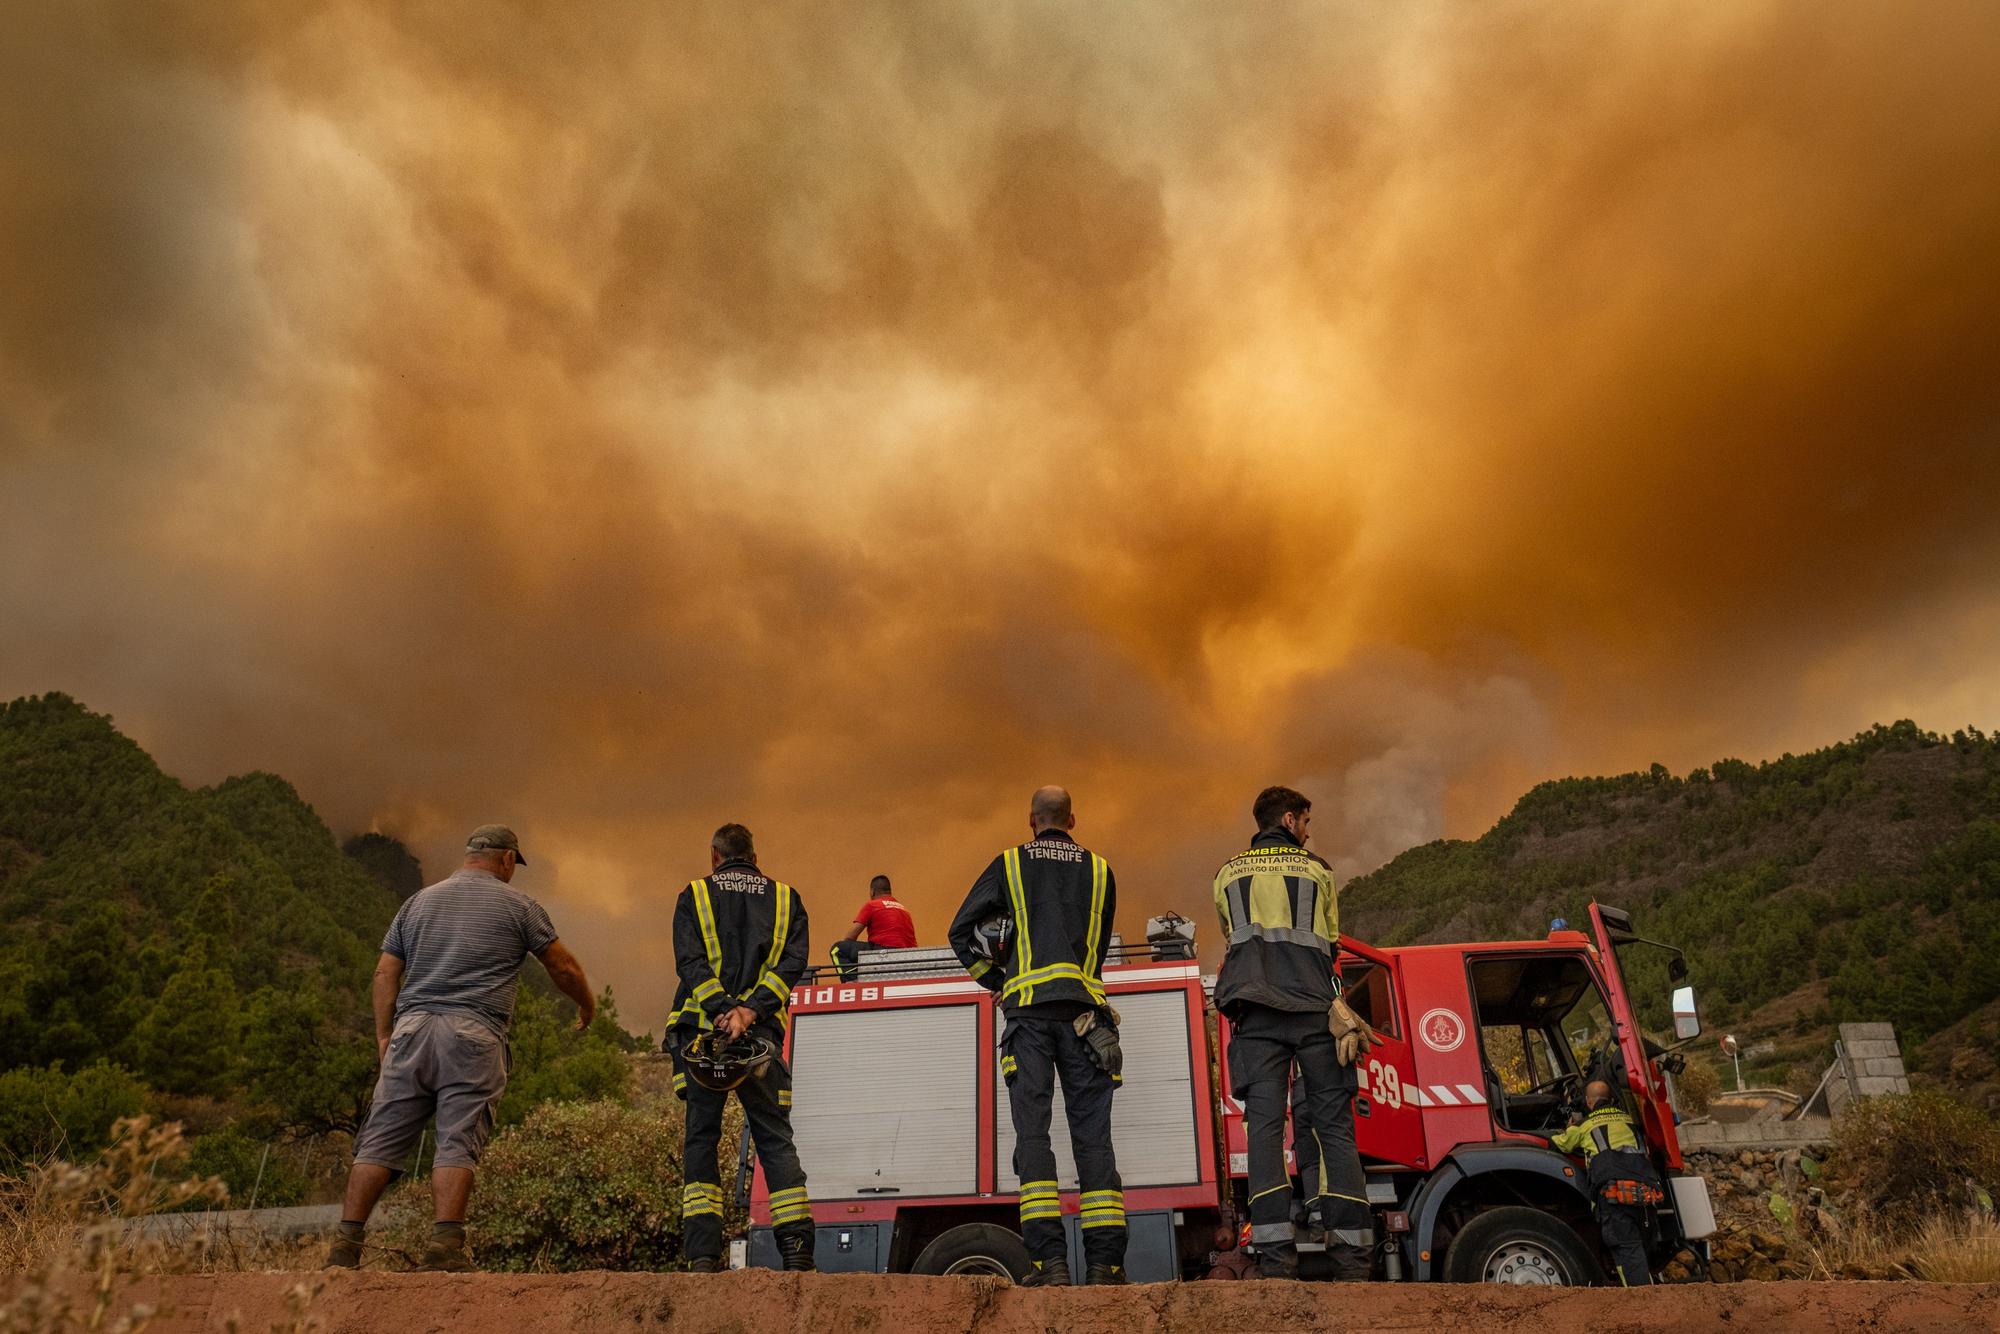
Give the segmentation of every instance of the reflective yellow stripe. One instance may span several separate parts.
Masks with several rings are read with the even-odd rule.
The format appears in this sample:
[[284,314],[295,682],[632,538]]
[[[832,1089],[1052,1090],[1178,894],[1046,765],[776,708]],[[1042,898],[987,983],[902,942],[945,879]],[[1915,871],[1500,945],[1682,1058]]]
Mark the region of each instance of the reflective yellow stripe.
[[772,1219],[774,1226],[809,1219],[812,1213],[806,1187],[800,1186],[772,1192],[769,1198]]
[[777,1095],[777,1104],[782,1108],[788,1108],[792,1106],[792,1091],[788,1090],[780,1090]]
[[1080,1195],[1080,1201],[1087,1206],[1092,1203],[1113,1202],[1122,1205],[1123,1199],[1122,1190],[1114,1189],[1084,1192]]
[[1121,1211],[1111,1216],[1100,1216],[1084,1215],[1080,1221],[1080,1226],[1085,1229],[1112,1227],[1122,1228],[1126,1226],[1125,1214]]
[[988,961],[981,959],[975,959],[968,969],[970,976],[976,980],[992,969],[992,965]]
[[790,886],[781,882],[773,882],[776,895],[776,912],[771,943],[767,955],[763,972],[758,985],[771,992],[778,1002],[775,1015],[785,1027],[789,1027],[789,1008],[790,989],[774,971],[782,956],[789,933],[789,923],[794,892]]
[[708,881],[704,877],[692,883],[698,920],[703,936],[705,952],[712,971],[719,975],[724,965],[712,904],[709,895]]
[[1096,976],[1099,944],[1101,939],[1102,919],[1108,869],[1105,861],[1095,854],[1091,854],[1092,884],[1092,897],[1087,930],[1086,955],[1082,965],[1092,976]]
[[791,887],[781,882],[774,882],[776,896],[776,911],[772,939],[765,963],[765,970],[775,976],[775,968],[781,957],[789,932],[789,922],[793,892]]
[[704,1001],[713,996],[721,994],[723,990],[719,982],[711,978],[698,983],[693,989],[692,996],[697,1001]]
[[[1014,948],[1020,973],[1024,975],[1033,970],[1032,943],[1028,926],[1028,916],[1021,870],[1019,847],[1007,849],[1003,854],[1003,862],[1015,919]],[[1023,999],[1023,1003],[1033,1003],[1031,990]],[[1007,992],[1011,993],[1017,988],[1010,982]]]
[[1017,1068],[1017,1063],[1015,1058],[1011,1056],[1007,1056],[1002,1058],[1001,1067],[1001,1071],[1003,1075],[1015,1073]]
[[1105,994],[1100,983],[1074,963],[1063,962],[1054,964],[1010,978],[1002,993],[1003,998],[1022,992],[1022,1004],[1032,1004],[1032,990],[1035,986],[1059,979],[1079,981],[1095,1003],[1105,1003]]

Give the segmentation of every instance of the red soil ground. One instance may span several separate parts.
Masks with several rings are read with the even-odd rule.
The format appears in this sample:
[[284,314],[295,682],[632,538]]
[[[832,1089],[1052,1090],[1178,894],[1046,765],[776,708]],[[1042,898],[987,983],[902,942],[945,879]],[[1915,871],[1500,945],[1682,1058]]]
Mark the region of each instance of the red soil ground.
[[[480,1334],[550,1334],[557,1330],[635,1329],[726,1334],[863,1334],[924,1329],[989,1334],[1151,1334],[1156,1331],[1244,1334],[1249,1331],[1454,1330],[1565,1334],[1714,1329],[1763,1334],[1795,1330],[2000,1331],[2000,1286],[1849,1282],[1665,1286],[1642,1291],[1430,1286],[1216,1282],[1032,1292],[982,1279],[783,1274],[748,1271],[721,1275],[596,1273],[573,1275],[230,1274],[135,1280],[119,1292],[113,1318],[135,1300],[158,1306],[148,1334],[315,1329],[335,1334],[351,1331],[476,1331]],[[287,1296],[302,1283],[314,1291],[303,1314]],[[19,1292],[19,1276],[0,1277],[0,1300]],[[69,1288],[88,1306],[87,1286]]]

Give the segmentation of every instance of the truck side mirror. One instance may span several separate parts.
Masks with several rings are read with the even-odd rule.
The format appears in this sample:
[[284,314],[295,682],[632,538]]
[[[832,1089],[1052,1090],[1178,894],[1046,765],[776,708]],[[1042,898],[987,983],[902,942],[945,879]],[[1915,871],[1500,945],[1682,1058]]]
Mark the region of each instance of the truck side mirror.
[[1701,1025],[1697,1011],[1694,989],[1690,986],[1681,986],[1671,993],[1671,1008],[1673,1015],[1676,1039],[1685,1040],[1697,1037],[1701,1032]]

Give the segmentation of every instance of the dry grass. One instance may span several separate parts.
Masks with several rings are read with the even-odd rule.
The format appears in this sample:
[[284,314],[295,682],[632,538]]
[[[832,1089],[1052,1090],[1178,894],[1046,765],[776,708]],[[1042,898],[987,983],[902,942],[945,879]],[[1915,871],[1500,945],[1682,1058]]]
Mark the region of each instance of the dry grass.
[[2000,1223],[1990,1214],[1973,1213],[1959,1220],[1935,1219],[1925,1225],[1914,1239],[1909,1265],[1919,1277],[1929,1281],[1942,1282],[2000,1283]]
[[1891,1232],[1864,1222],[1822,1237],[1804,1249],[1809,1268],[1806,1278],[1819,1279],[1907,1278],[1938,1282],[2000,1283],[2000,1225],[1990,1213],[1972,1211],[1957,1215],[1932,1218],[1913,1231]]
[[[178,1123],[156,1125],[147,1117],[121,1121],[114,1129],[114,1143],[100,1158],[81,1166],[57,1160],[36,1167],[23,1176],[0,1179],[0,1268],[26,1276],[12,1300],[0,1305],[0,1334],[67,1334],[71,1331],[139,1334],[157,1314],[149,1306],[121,1299],[121,1280],[129,1275],[242,1266],[245,1251],[225,1238],[220,1245],[212,1234],[177,1245],[128,1229],[127,1222],[195,1204],[220,1205],[228,1196],[220,1180],[181,1177],[189,1150]],[[302,1328],[311,1292],[303,1289],[294,1307],[294,1328]]]

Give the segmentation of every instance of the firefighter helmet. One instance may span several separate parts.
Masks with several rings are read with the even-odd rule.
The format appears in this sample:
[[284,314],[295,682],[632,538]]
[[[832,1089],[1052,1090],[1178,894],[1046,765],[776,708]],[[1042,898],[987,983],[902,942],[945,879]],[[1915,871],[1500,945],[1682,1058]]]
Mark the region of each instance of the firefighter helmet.
[[777,1053],[777,1047],[768,1037],[748,1032],[732,1041],[725,1041],[717,1030],[708,1030],[700,1033],[683,1045],[680,1054],[688,1078],[705,1088],[717,1092],[727,1092],[760,1073]]
[[987,918],[974,927],[972,942],[973,954],[997,966],[1005,963],[1011,950],[1015,922],[1011,912],[1001,912]]

